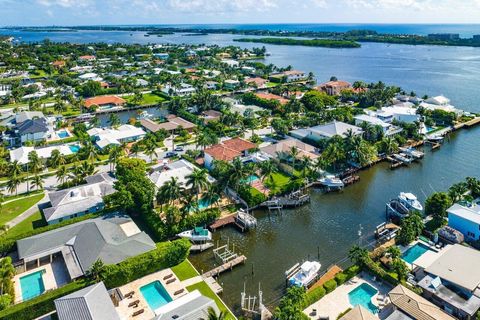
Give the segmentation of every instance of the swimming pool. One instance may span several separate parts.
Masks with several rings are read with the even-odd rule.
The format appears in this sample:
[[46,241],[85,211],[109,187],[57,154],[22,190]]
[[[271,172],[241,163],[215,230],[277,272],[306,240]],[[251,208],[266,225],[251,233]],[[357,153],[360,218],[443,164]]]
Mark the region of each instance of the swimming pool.
[[45,290],[44,284],[42,276],[45,270],[41,270],[22,277],[20,277],[20,284],[22,295],[22,300],[24,301],[29,300],[42,294]]
[[166,290],[163,286],[158,280],[141,287],[140,291],[151,309],[154,311],[159,308],[167,304],[172,301],[172,299]]
[[68,146],[72,153],[76,153],[80,150],[80,146],[78,145],[70,145]]
[[368,310],[373,314],[378,313],[378,308],[370,301],[379,291],[367,283],[363,283],[348,293],[349,300],[350,304],[354,307],[358,305],[362,306]]
[[244,183],[250,184],[257,180],[260,180],[258,179],[260,178],[255,175],[251,175],[246,178],[247,179],[242,180],[242,182],[246,182]]
[[62,131],[57,131],[57,136],[61,139],[62,139],[66,138],[70,136],[69,132],[65,130],[60,130]]
[[402,259],[407,262],[411,264],[426,252],[430,250],[427,246],[423,244],[418,242],[413,246],[406,250],[402,255]]

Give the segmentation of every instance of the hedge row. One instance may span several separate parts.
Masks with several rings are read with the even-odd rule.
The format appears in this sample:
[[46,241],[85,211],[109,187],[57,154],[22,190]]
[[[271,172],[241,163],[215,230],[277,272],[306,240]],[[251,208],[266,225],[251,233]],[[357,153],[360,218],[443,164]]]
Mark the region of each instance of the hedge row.
[[94,283],[86,279],[76,281],[72,282],[62,287],[45,293],[37,297],[22,303],[11,306],[4,310],[0,311],[0,319],[9,320],[27,320],[34,319],[50,312],[55,309],[54,300],[61,297],[81,289]]
[[159,270],[177,265],[185,260],[188,256],[191,244],[187,239],[182,239],[171,242],[166,242],[157,244],[157,249],[148,252],[141,255],[129,258],[118,264],[114,265],[106,265],[100,273],[100,277],[104,282],[107,288],[111,288],[118,287]]
[[378,263],[374,261],[370,258],[369,258],[364,261],[363,266],[364,268],[372,273],[376,276],[386,281],[395,286],[399,284],[399,280],[394,276],[383,269]]

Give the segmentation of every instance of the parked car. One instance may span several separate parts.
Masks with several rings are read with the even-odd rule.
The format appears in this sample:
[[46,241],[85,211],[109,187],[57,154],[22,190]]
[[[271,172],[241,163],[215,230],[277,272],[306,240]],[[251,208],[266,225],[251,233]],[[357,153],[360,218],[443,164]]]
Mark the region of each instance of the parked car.
[[181,152],[179,151],[184,151],[184,147],[182,146],[179,146],[175,147],[174,151]]
[[169,158],[173,157],[177,155],[177,153],[173,151],[170,151],[165,154],[165,158]]

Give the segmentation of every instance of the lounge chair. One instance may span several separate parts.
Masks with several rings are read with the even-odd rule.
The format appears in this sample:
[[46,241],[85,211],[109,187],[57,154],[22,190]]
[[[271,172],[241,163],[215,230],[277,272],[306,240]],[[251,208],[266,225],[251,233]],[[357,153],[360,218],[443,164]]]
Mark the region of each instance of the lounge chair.
[[167,280],[173,277],[173,274],[169,274],[164,277],[163,276],[163,280]]
[[175,296],[184,292],[185,291],[183,288],[174,292],[174,296]]
[[171,279],[167,281],[166,280],[166,284],[169,284],[175,282],[176,280],[177,279],[173,278]]
[[129,303],[128,306],[129,307],[134,307],[138,306],[138,305],[140,301],[141,300],[136,300],[134,301]]
[[143,313],[144,311],[144,309],[141,309],[136,311],[131,315],[134,317],[139,315]]
[[134,291],[131,291],[129,292],[123,296],[126,298],[130,298],[134,295]]

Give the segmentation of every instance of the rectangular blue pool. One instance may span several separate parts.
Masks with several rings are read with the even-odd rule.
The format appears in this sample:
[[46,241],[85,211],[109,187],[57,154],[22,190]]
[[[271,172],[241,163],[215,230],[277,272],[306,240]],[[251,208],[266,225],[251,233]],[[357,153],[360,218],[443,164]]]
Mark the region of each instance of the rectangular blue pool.
[[402,255],[402,259],[408,263],[411,264],[420,257],[426,252],[430,250],[427,246],[423,244],[418,242],[413,246],[406,250]]
[[20,277],[20,284],[22,295],[22,300],[24,301],[29,300],[42,294],[45,290],[42,274],[44,273],[44,270],[40,270],[38,271],[22,277]]
[[378,308],[372,303],[372,299],[379,291],[367,283],[363,283],[348,293],[349,301],[352,306],[355,307],[358,305],[360,305],[368,310],[373,314],[378,313]]
[[172,299],[166,290],[163,286],[158,280],[141,287],[140,291],[151,309],[154,311],[159,308],[167,304],[172,301]]
[[72,153],[76,153],[80,150],[80,146],[78,145],[70,145],[68,146]]
[[62,131],[58,131],[57,134],[60,139],[63,139],[68,137],[71,135],[65,130],[60,130]]

